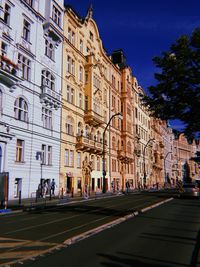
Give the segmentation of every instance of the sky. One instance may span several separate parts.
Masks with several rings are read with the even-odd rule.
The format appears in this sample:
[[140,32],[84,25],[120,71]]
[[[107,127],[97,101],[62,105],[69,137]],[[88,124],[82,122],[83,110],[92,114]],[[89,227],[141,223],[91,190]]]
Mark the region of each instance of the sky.
[[65,0],[65,4],[69,4],[77,11],[80,16],[85,17],[88,8],[92,3],[93,7],[93,17],[97,24],[104,47],[109,54],[120,48],[122,48],[127,59],[127,64],[133,69],[133,75],[137,77],[139,83],[147,93],[147,88],[151,85],[155,84],[154,73],[157,71],[152,61],[153,57],[161,55],[161,52],[168,51],[171,44],[174,43],[177,38],[184,34],[191,35],[192,31],[197,27],[200,27],[200,0],[116,0]]

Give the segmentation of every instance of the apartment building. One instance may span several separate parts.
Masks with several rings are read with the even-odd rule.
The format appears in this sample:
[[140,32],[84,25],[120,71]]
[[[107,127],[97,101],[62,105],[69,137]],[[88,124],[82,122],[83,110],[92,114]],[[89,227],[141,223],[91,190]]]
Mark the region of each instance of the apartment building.
[[0,125],[1,183],[5,196],[11,199],[18,198],[35,197],[38,188],[42,188],[45,181],[48,185],[48,191],[53,178],[59,186],[60,131],[61,91],[62,48],[63,34],[62,28],[63,16],[63,1],[59,0],[55,1],[47,0],[42,1],[34,0],[0,0],[0,40],[1,50],[0,55],[1,59],[0,80]]

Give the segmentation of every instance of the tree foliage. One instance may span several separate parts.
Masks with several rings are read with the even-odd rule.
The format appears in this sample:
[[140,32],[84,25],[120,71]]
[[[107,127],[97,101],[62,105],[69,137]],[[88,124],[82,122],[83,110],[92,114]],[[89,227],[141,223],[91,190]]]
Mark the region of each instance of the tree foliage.
[[170,120],[177,119],[181,120],[184,126],[184,134],[188,137],[194,137],[195,133],[199,133],[200,129],[200,55],[200,28],[196,28],[190,37],[185,35],[176,40],[175,44],[172,44],[168,52],[163,52],[160,57],[155,57],[153,61],[156,67],[159,68],[159,72],[154,74],[157,84],[148,88],[150,96],[144,96],[144,103],[149,107],[151,115],[164,120]]

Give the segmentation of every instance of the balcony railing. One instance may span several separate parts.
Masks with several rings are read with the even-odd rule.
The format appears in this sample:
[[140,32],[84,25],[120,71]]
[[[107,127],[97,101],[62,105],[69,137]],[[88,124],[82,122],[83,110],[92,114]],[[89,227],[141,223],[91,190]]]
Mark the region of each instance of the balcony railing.
[[41,103],[45,103],[46,105],[51,107],[57,109],[61,107],[61,95],[57,92],[53,90],[46,85],[43,85],[41,89],[42,89],[41,96],[40,95],[41,101]]
[[103,144],[94,140],[87,138],[89,137],[81,136],[77,136],[76,139],[76,149],[79,150],[92,153],[97,154],[102,154],[103,150]]

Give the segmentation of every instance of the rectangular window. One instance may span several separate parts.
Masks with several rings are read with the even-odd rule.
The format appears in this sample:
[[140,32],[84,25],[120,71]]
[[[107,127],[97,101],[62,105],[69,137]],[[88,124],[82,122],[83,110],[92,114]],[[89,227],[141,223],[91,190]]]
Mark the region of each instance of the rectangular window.
[[48,129],[52,129],[52,111],[48,109],[43,107],[42,110],[42,117],[43,127],[47,128]]
[[75,92],[74,89],[71,88],[71,101],[70,101],[73,105],[74,103],[74,96]]
[[55,58],[55,47],[50,41],[46,40],[45,40],[45,55],[51,59],[54,60]]
[[19,52],[18,57],[18,63],[22,70],[22,78],[24,78],[26,80],[30,81],[31,75],[31,61],[21,54]]
[[67,166],[69,166],[69,150],[67,149],[65,149],[64,161],[64,165]]
[[52,146],[48,146],[48,154],[47,163],[48,165],[52,165]]
[[69,55],[67,58],[67,72],[71,73],[71,58]]
[[116,172],[116,160],[112,159],[112,171],[115,172]]
[[23,24],[23,37],[26,41],[30,42],[30,30],[31,26],[29,22],[28,21],[24,19]]
[[81,153],[79,152],[77,152],[77,168],[81,168]]
[[1,54],[2,56],[7,55],[8,45],[6,43],[2,42],[1,45]]
[[83,52],[83,42],[80,38],[79,49],[82,54]]
[[83,96],[80,92],[79,94],[79,107],[82,108],[83,104]]
[[74,46],[75,44],[75,34],[72,30],[71,38],[71,42]]
[[46,163],[46,145],[42,144],[41,153],[42,151],[41,162],[41,163],[45,165]]
[[72,150],[70,150],[69,166],[72,167],[73,167],[74,163],[74,151]]
[[97,171],[100,171],[100,157],[97,157]]
[[67,84],[67,101],[70,102],[70,88]]
[[73,59],[71,62],[71,74],[74,75],[75,75],[75,61]]
[[72,29],[68,28],[67,37],[68,41],[71,42],[71,30]]
[[55,23],[59,26],[61,26],[61,13],[53,4],[52,13],[52,18]]
[[79,66],[79,81],[83,81],[83,70],[82,66]]
[[17,139],[16,148],[16,161],[19,162],[24,162],[24,140]]
[[10,21],[11,11],[11,7],[7,4],[5,4],[4,16],[4,20],[5,24],[8,24],[6,25],[10,26]]

